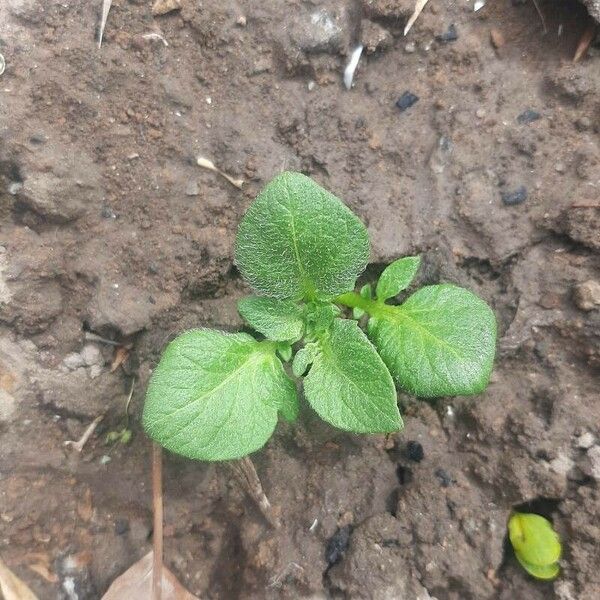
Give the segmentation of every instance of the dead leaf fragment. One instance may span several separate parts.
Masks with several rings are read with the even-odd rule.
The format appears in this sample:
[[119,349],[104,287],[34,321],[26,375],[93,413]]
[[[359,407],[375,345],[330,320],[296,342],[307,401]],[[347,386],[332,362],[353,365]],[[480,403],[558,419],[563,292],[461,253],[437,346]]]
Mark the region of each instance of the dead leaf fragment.
[[39,563],[35,563],[27,566],[29,569],[39,575],[47,581],[54,584],[58,582],[59,580],[58,576],[49,569],[45,564]]
[[181,9],[181,0],[156,0],[152,7],[152,15],[158,16],[166,14],[173,11]]
[[[101,600],[149,600],[152,596],[152,574],[153,552],[151,551],[116,579]],[[162,600],[200,600],[195,596],[187,591],[178,581],[172,572],[163,566],[162,581]]]
[[120,366],[126,362],[129,356],[131,350],[131,346],[120,346],[115,349],[114,356],[111,364],[110,371],[112,374]]
[[3,600],[38,600],[36,595],[32,592],[28,586],[11,571],[0,558],[0,592],[1,590]]
[[493,27],[490,31],[490,37],[492,45],[495,49],[499,49],[504,46],[505,42],[505,38],[501,31]]
[[85,522],[89,522],[93,515],[93,507],[91,489],[87,488],[84,494],[83,498],[77,505],[77,512],[80,518]]
[[101,48],[105,27],[110,9],[112,4],[112,0],[103,0],[101,17],[99,29],[98,40],[98,48]]

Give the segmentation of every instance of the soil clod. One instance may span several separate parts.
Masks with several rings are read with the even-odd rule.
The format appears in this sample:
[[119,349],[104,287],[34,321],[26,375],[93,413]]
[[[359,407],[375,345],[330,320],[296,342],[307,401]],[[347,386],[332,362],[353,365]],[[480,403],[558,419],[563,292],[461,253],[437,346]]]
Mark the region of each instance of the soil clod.
[[337,563],[341,560],[349,545],[351,532],[351,527],[348,525],[338,529],[333,536],[329,539],[326,550],[325,558],[329,566],[331,566]]

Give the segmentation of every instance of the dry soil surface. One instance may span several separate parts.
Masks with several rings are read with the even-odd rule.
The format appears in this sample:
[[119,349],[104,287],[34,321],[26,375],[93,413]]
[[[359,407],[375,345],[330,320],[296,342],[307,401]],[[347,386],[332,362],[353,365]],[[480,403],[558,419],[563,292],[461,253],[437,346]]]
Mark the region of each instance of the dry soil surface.
[[[166,457],[166,560],[186,586],[204,600],[318,598],[436,600],[590,600],[600,597],[600,405],[598,375],[600,364],[600,52],[594,46],[577,65],[571,62],[579,38],[594,23],[578,3],[538,0],[548,28],[546,33],[532,1],[496,0],[474,13],[472,2],[431,0],[407,37],[402,34],[413,1],[181,0],[181,9],[153,17],[150,1],[113,0],[101,49],[95,43],[101,0],[1,0],[0,49],[7,64],[0,83],[0,555],[43,599],[99,599],[112,580],[151,548],[149,446],[138,424],[145,385],[166,341],[190,326],[241,327],[235,301],[248,291],[233,266],[232,245],[238,221],[259,189],[282,168],[304,171],[339,196],[367,223],[374,244],[367,280],[398,256],[421,253],[424,263],[419,283],[450,281],[473,289],[494,307],[500,331],[497,365],[488,391],[476,398],[443,398],[429,404],[400,394],[407,427],[392,438],[350,436],[325,427],[306,409],[297,425],[282,424],[266,448],[253,457],[266,491],[281,516],[282,529],[272,530],[222,467]],[[551,584],[534,581],[520,569],[506,544],[506,522],[511,509],[524,506],[550,517],[565,542],[561,577]],[[351,91],[342,86],[342,72],[352,48],[361,40],[366,45]],[[126,398],[133,384],[130,444],[105,445],[106,433],[125,427]],[[194,163],[200,154],[245,183],[242,191]],[[105,418],[80,454],[67,447],[100,414]],[[94,334],[132,349],[112,371],[116,346],[96,341]],[[420,99],[402,112],[394,103],[408,90]],[[424,456],[408,451],[421,444]]]

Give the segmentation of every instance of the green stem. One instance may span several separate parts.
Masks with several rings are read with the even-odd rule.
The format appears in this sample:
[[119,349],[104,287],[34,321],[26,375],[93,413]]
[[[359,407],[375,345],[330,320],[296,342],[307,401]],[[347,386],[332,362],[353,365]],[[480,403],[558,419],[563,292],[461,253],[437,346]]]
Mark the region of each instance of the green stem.
[[363,310],[371,316],[377,316],[377,313],[381,313],[385,305],[375,300],[364,298],[355,292],[349,292],[335,298],[334,302],[350,308],[359,308]]

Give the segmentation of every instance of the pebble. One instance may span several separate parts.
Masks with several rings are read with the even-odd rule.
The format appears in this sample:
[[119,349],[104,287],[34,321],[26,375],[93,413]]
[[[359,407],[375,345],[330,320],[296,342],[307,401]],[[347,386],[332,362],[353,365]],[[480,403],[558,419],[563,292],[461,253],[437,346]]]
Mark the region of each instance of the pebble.
[[587,456],[589,457],[591,464],[591,474],[596,480],[600,480],[600,446],[595,446],[589,450],[588,449]]
[[74,370],[81,367],[85,366],[85,362],[83,358],[80,353],[70,353],[63,359],[63,363],[65,367],[66,367],[70,370]]
[[350,526],[346,526],[338,529],[334,535],[328,540],[325,556],[326,561],[329,565],[333,565],[340,561],[349,545],[351,530]]
[[419,442],[410,440],[407,444],[405,452],[408,459],[415,462],[421,462],[424,457],[424,453],[423,446]]
[[560,162],[555,164],[555,171],[562,174],[563,173],[565,173],[566,169],[566,167],[564,163]]
[[181,9],[181,0],[156,0],[152,7],[152,15],[158,16],[166,14],[173,11]]
[[101,353],[99,349],[96,345],[92,344],[86,344],[81,351],[80,354],[84,364],[88,366],[100,365],[104,363],[104,360]]
[[200,192],[199,187],[197,180],[190,180],[187,185],[185,190],[185,194],[188,196],[198,196]]
[[438,40],[445,43],[450,42],[456,41],[458,38],[458,33],[455,24],[450,24],[446,32],[442,34],[437,36]]
[[589,432],[585,432],[577,437],[576,441],[576,445],[578,448],[586,450],[592,447],[595,443],[595,438],[593,434]]
[[118,535],[122,535],[128,532],[130,528],[129,526],[129,522],[127,519],[123,518],[117,518],[114,525],[114,529],[116,534]]
[[480,108],[476,111],[476,116],[478,119],[482,119],[485,117],[486,113],[486,112],[484,109]]
[[511,192],[502,192],[501,197],[502,201],[505,205],[510,206],[518,205],[524,202],[527,198],[527,190],[525,186],[521,186],[515,190]]
[[592,124],[591,119],[585,116],[578,118],[575,124],[576,128],[580,131],[587,131],[592,128]]
[[505,40],[504,36],[500,30],[493,28],[490,31],[490,39],[493,47],[497,50],[501,48],[505,45]]
[[532,109],[527,109],[519,115],[518,114],[517,121],[520,124],[529,124],[538,120],[543,116],[538,112]]
[[396,473],[397,479],[400,485],[406,485],[410,483],[413,479],[413,474],[411,469],[402,465],[398,465],[396,469]]
[[419,97],[416,95],[408,91],[405,91],[396,102],[396,106],[403,112],[412,106],[419,101]]
[[578,308],[584,311],[591,311],[600,308],[600,282],[593,280],[588,280],[575,286],[574,291],[574,302]]
[[411,54],[415,52],[416,50],[416,44],[413,42],[409,42],[405,45],[404,50],[405,52],[409,54]]
[[559,475],[566,476],[571,470],[574,466],[574,462],[570,458],[564,454],[560,454],[549,463],[551,470]]
[[448,487],[457,482],[453,478],[445,469],[441,468],[437,468],[435,472],[436,477],[440,480],[442,487]]
[[247,24],[247,18],[243,15],[240,15],[236,21],[236,24],[241,27],[245,27]]

